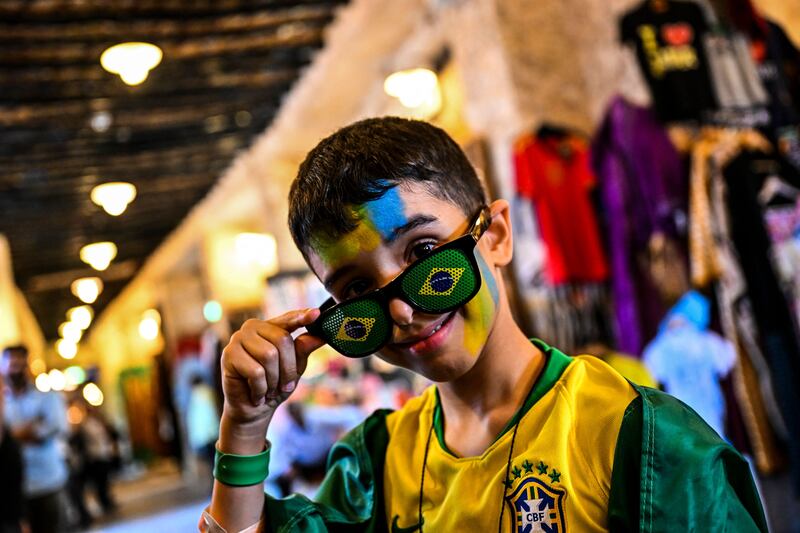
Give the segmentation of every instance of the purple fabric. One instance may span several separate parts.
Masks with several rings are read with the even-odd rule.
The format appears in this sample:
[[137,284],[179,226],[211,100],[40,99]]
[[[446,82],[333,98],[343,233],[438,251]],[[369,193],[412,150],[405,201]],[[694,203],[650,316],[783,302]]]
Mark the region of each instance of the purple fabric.
[[663,128],[651,110],[633,105],[617,96],[611,103],[605,118],[595,137],[592,148],[593,165],[597,176],[603,210],[611,267],[617,341],[618,349],[629,354],[640,355],[645,344],[657,331],[658,323],[666,310],[655,288],[637,261],[637,255],[646,253],[650,238],[658,232],[674,238],[685,231],[678,227],[681,219],[685,221],[688,193],[686,174],[679,156]]

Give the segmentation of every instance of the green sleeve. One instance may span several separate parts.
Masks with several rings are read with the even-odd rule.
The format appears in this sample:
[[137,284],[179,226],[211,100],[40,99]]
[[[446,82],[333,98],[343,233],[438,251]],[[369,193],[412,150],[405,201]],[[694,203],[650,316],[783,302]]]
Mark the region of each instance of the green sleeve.
[[734,448],[724,441],[691,409],[676,399],[662,392],[644,387],[634,386],[639,394],[626,409],[616,445],[609,500],[608,516],[609,530],[615,532],[729,531],[746,532],[767,532],[766,520],[747,462]]
[[385,453],[388,442],[388,432],[385,421],[389,410],[378,410],[334,445],[329,454],[326,474],[314,500],[296,494],[287,498],[277,499],[267,494],[265,502],[266,531],[277,533],[301,532],[305,533],[328,532],[339,532],[374,533],[387,531],[384,506],[383,483],[383,472]]

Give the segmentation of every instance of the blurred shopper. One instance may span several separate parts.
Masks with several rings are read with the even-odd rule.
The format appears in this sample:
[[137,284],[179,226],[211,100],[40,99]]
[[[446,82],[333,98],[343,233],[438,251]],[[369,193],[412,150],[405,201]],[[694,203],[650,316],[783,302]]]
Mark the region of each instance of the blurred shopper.
[[70,402],[70,406],[68,411],[70,426],[68,445],[67,461],[69,469],[69,478],[67,487],[70,503],[75,514],[71,524],[82,530],[88,529],[92,521],[92,516],[86,507],[85,496],[87,454],[85,436],[82,430],[82,423],[86,415],[84,403],[81,398],[75,398]]
[[190,447],[199,458],[213,468],[215,449],[215,443],[217,439],[219,430],[219,416],[214,389],[199,376],[195,376],[192,381],[192,385],[187,412],[187,418],[188,438]]
[[2,475],[0,482],[0,533],[17,533],[22,531],[23,509],[22,482],[22,457],[18,444],[5,426],[3,392],[3,382],[2,375],[0,372],[0,471]]
[[87,406],[86,416],[81,425],[81,432],[84,436],[86,451],[85,477],[87,484],[92,486],[98,501],[106,514],[115,511],[116,505],[111,496],[109,485],[110,477],[119,458],[118,439],[116,431],[99,409],[93,406]]
[[66,464],[58,443],[58,438],[66,432],[67,425],[66,414],[61,396],[53,392],[43,393],[34,388],[29,379],[27,347],[15,346],[4,349],[2,360],[2,372],[8,381],[5,393],[5,419],[12,436],[21,444],[24,468],[24,493],[26,500],[26,512],[32,533],[60,532],[65,530],[65,512],[63,493],[68,474]]

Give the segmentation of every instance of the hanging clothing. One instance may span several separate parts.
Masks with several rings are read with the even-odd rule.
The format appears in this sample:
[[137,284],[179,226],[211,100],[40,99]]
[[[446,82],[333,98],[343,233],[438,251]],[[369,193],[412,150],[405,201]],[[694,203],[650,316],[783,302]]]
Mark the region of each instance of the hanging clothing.
[[555,285],[572,282],[594,282],[606,280],[608,269],[598,230],[595,211],[590,196],[596,180],[589,164],[588,149],[586,143],[576,136],[567,134],[563,137],[545,137],[527,136],[516,142],[514,157],[517,193],[533,201],[542,237],[545,241],[548,255],[547,270],[549,281]]
[[[616,347],[625,353],[640,355],[646,341],[656,334],[659,323],[669,306],[688,289],[688,277],[685,266],[685,251],[681,237],[686,225],[686,177],[682,163],[670,140],[652,110],[633,105],[617,96],[610,105],[603,122],[595,136],[592,148],[592,159],[598,182],[610,257],[612,294],[614,303]],[[670,258],[657,259],[668,253]]]
[[708,63],[702,40],[709,29],[700,7],[693,3],[667,0],[663,11],[655,10],[651,2],[647,1],[625,14],[620,21],[620,40],[635,47],[638,60],[652,94],[654,106],[660,118],[665,121],[699,120],[706,111],[717,107],[708,70]]
[[[757,459],[770,456],[768,448],[774,440],[767,430],[773,430],[797,450],[800,437],[793,428],[796,410],[785,408],[796,395],[783,380],[792,379],[792,368],[785,363],[793,357],[786,349],[786,335],[777,335],[781,340],[775,342],[769,333],[774,327],[768,323],[781,306],[780,298],[775,300],[773,290],[753,290],[749,282],[754,279],[755,287],[770,286],[772,275],[768,249],[764,248],[765,231],[760,212],[748,203],[757,203],[759,189],[747,190],[747,173],[734,184],[735,195],[730,189],[732,175],[740,166],[729,166],[743,153],[759,153],[763,157],[772,150],[768,141],[755,131],[706,128],[694,144],[690,193],[690,243],[693,282],[698,286],[705,286],[715,282],[723,333],[736,347],[741,363],[733,375],[735,388]],[[762,413],[767,415],[772,428],[764,428]],[[759,309],[774,307],[760,317]],[[754,383],[758,384],[760,395],[754,393]],[[775,324],[779,329],[784,320],[780,318]],[[742,253],[747,253],[747,261],[742,262]],[[753,302],[754,294],[760,303]],[[776,457],[771,466],[780,459]]]
[[788,431],[788,444],[795,491],[800,495],[800,419],[797,415],[800,410],[800,391],[797,386],[800,381],[800,345],[795,324],[771,262],[770,240],[765,227],[762,208],[757,199],[766,178],[775,168],[781,177],[800,185],[800,176],[793,175],[790,169],[761,152],[753,151],[744,151],[728,164],[723,171],[726,189],[727,207],[730,214],[730,232],[747,286],[747,291],[760,337],[762,349],[770,368],[775,395]]
[[729,374],[736,362],[736,353],[733,345],[715,333],[708,330],[709,318],[709,301],[695,291],[690,291],[675,306],[663,321],[659,334],[644,350],[643,361],[655,379],[664,385],[664,390],[692,407],[719,435],[724,436],[725,403],[719,381]]

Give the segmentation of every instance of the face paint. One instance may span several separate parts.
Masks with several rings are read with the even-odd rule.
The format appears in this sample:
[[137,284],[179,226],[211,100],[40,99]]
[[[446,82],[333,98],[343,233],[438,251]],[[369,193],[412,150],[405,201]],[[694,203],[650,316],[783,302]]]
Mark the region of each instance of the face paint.
[[496,280],[492,271],[481,255],[476,250],[476,259],[481,272],[482,284],[478,294],[465,305],[464,326],[464,346],[472,356],[478,356],[488,337],[493,321],[499,299],[499,293]]
[[408,222],[405,213],[405,204],[400,196],[396,187],[390,189],[381,197],[358,207],[352,211],[354,217],[360,221],[356,229],[336,240],[322,238],[314,240],[313,247],[324,263],[330,268],[335,268],[347,262],[353,261],[359,254],[373,251],[399,227]]

